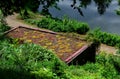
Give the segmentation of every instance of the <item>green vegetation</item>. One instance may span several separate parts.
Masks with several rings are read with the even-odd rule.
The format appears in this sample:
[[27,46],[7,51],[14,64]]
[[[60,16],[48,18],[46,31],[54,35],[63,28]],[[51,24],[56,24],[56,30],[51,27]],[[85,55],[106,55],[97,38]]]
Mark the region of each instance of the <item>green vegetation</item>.
[[[3,23],[3,19],[5,18],[1,17],[1,13],[3,13],[5,17],[6,16],[13,13],[13,12],[17,12],[21,14],[22,19],[28,18],[32,18],[31,17],[28,13],[28,11],[33,11],[34,13],[37,9],[39,5],[39,3],[44,6],[42,7],[45,8],[41,11],[48,12],[48,7],[53,6],[57,8],[57,5],[55,1],[60,1],[58,0],[18,0],[20,1],[14,0],[5,0],[7,1],[0,0],[0,12],[1,10],[0,17],[0,36],[2,39],[0,38],[0,78],[3,79],[120,79],[120,58],[119,56],[109,55],[104,53],[100,53],[100,54],[96,56],[96,62],[94,63],[88,63],[82,66],[68,66],[57,58],[57,57],[53,52],[38,45],[29,43],[20,44],[20,41],[17,39],[12,39],[1,36],[4,32],[10,29],[10,27],[6,26],[7,25]],[[74,32],[80,34],[84,34],[89,31],[89,28],[87,24],[82,22],[78,22],[74,20],[65,19],[61,20],[54,19],[48,18],[44,18],[39,20],[30,19],[26,19],[26,22],[37,25],[38,27],[52,30],[56,32]],[[95,44],[99,45],[100,43],[101,42],[108,45],[120,47],[120,36],[100,31],[101,30],[97,30],[88,34],[90,39],[91,40],[95,42]],[[105,10],[108,6],[111,1],[112,0],[103,0],[102,2],[98,0],[95,0],[95,2],[98,6],[98,13],[103,14]],[[88,7],[86,6],[92,2],[90,1],[82,0],[83,5],[80,6],[86,7]],[[81,10],[80,7],[77,7],[78,11],[80,11],[80,14],[83,15]],[[73,4],[76,3],[76,0],[73,0]],[[72,5],[74,9],[77,6]],[[117,14],[120,14],[120,11],[117,11]],[[105,7],[101,6],[101,4],[106,6]],[[120,50],[117,52],[120,53]],[[105,9],[104,10],[104,11],[101,10]],[[99,38],[100,42],[98,40]]]
[[120,15],[120,8],[116,10],[116,14],[119,15]]
[[0,34],[10,29],[10,27],[4,24],[0,23]]
[[74,79],[119,79],[120,77],[120,73],[118,72],[120,72],[118,68],[120,67],[120,61],[119,63],[120,58],[112,55],[108,55],[104,53],[106,52],[104,52],[100,54],[96,57],[96,63],[88,63],[82,66],[70,66],[68,69],[68,71],[72,73],[72,75],[76,76],[75,77]]
[[90,37],[93,37],[100,40],[100,42],[111,46],[116,46],[120,48],[120,36],[118,35],[105,32],[103,32],[98,29],[93,31],[92,31],[88,33],[89,38]]
[[88,63],[82,66],[69,66],[69,67],[59,60],[51,51],[44,48],[38,45],[25,43],[26,44],[20,44],[16,42],[20,42],[13,39],[9,39],[5,38],[5,39],[0,40],[0,77],[3,79],[22,79],[20,78],[27,79],[49,79],[47,78],[52,79],[119,79],[120,77],[120,70],[119,72],[120,64],[120,58],[116,56],[110,55],[108,55],[104,53],[99,54],[96,58],[96,63]]
[[[18,39],[10,39],[4,38],[0,40],[0,77],[3,79],[22,79],[20,78],[27,79],[67,79],[119,79],[120,77],[120,57],[106,54],[104,53],[100,53],[100,54],[96,56],[96,62],[94,63],[88,63],[82,66],[69,66],[69,67],[66,65],[55,56],[53,52],[38,45],[29,43],[22,44],[18,44],[20,43]],[[101,42],[111,45],[116,46],[116,45],[119,46],[116,42],[116,44],[113,42],[110,41],[115,41],[115,39],[119,39],[117,35],[112,35],[108,33],[99,31],[100,30],[97,30],[93,32],[88,33],[91,38],[90,40],[94,41],[95,43],[95,44],[99,45],[101,43],[97,40],[100,39]],[[4,30],[4,28],[2,32],[6,31]],[[109,37],[108,39],[105,37]],[[107,43],[108,42],[110,43]]]
[[68,79],[67,74],[64,70],[65,64],[58,59],[51,51],[44,48],[38,45],[25,43],[26,44],[20,44],[14,39],[10,39],[4,38],[6,39],[0,40],[0,77],[3,79],[33,79],[59,79],[63,78],[64,79]]
[[3,15],[1,11],[0,12],[0,34],[10,29],[10,27],[6,25],[6,23]]
[[3,33],[6,31],[10,29],[11,28],[7,25],[6,24],[4,17],[1,11],[0,12],[0,40],[3,36]]
[[[0,40],[0,77],[3,79],[22,79],[20,78],[27,79],[49,79],[47,78],[52,79],[119,79],[120,77],[120,57],[106,54],[104,53],[100,53],[100,54],[96,56],[96,62],[94,63],[88,63],[82,66],[76,66],[72,65],[68,67],[67,65],[66,65],[56,57],[53,52],[38,45],[29,43],[20,44],[19,40],[17,39],[4,38]],[[94,39],[89,39],[95,41],[95,44],[99,44],[99,42]],[[93,35],[92,33],[91,35]]]
[[44,17],[44,18],[40,20],[30,19],[26,19],[25,21],[29,23],[37,25],[38,27],[47,29],[52,30],[56,32],[73,32],[81,34],[84,34],[89,31],[89,27],[87,23],[79,22],[74,20],[70,20],[66,18],[62,20],[55,19],[49,18],[51,17],[48,18]]
[[[14,0],[9,0],[3,1],[5,0],[0,0],[0,9],[4,15],[5,16],[12,14],[15,12],[20,13],[23,17],[23,15],[26,16],[28,15],[27,11],[29,10],[35,12],[36,12],[38,7],[39,7],[39,2],[40,4],[41,0],[40,1],[36,0],[18,0],[20,1]],[[4,2],[4,3],[3,4],[3,2]],[[32,5],[32,6],[31,7],[31,5]]]

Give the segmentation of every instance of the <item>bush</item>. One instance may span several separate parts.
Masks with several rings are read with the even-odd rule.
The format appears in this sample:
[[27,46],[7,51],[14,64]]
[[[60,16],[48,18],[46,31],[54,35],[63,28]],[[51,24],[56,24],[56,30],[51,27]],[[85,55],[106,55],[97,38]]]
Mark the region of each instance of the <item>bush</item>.
[[97,56],[97,60],[96,61],[103,66],[103,70],[101,67],[102,70],[99,71],[101,71],[101,75],[105,77],[107,79],[114,79],[112,78],[116,79],[119,79],[120,77],[119,75],[120,73],[119,69],[116,68],[120,68],[120,61],[119,63],[120,59],[120,58],[116,56],[108,54],[102,53],[101,54]]
[[1,23],[0,24],[0,33],[2,33],[10,29],[10,27]]
[[47,29],[52,30],[56,32],[73,32],[81,34],[84,34],[89,31],[89,27],[88,24],[81,22],[80,22],[73,20],[66,19],[66,18],[62,20],[53,19],[48,17],[47,19],[46,17],[40,20],[28,19],[24,20],[29,23],[37,25],[38,27]]
[[1,11],[0,9],[0,35],[4,32],[10,29],[9,25],[8,27],[6,22],[5,19],[5,18],[2,12]]
[[106,54],[103,52],[104,53],[100,53],[98,56],[97,54],[96,61],[95,63],[89,63],[89,62],[86,64],[82,66],[70,66],[68,69],[69,73],[70,71],[73,76],[74,74],[75,79],[119,79],[120,77],[120,73],[119,69],[116,68],[120,68],[120,58],[112,55]]
[[[55,68],[56,64],[56,62],[60,64],[65,64],[59,60],[53,53],[53,52],[42,47],[38,45],[34,44],[27,44],[29,43],[19,45],[17,42],[17,44],[12,42],[12,38],[11,40],[9,39],[3,39],[5,40],[0,40],[0,74],[1,78],[6,79],[36,79],[48,79],[49,76],[52,79],[67,78],[66,74],[65,76],[64,74],[65,74],[63,69],[60,69],[57,71],[58,70],[54,71],[53,69]],[[60,68],[64,68],[63,65],[59,65],[58,64],[58,68],[60,66]],[[60,75],[58,75],[58,73],[63,73]]]
[[105,32],[103,32],[98,29],[96,30],[95,30],[91,32],[88,33],[88,37],[90,35],[92,37],[99,39],[101,43],[102,43],[112,46],[116,46],[120,48],[120,36],[118,35]]

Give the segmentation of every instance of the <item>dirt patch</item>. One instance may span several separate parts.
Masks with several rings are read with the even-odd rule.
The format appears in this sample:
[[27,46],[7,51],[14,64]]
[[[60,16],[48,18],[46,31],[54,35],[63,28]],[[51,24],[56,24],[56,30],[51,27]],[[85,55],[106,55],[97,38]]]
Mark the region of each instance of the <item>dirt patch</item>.
[[46,48],[51,50],[57,54],[57,57],[58,55],[60,59],[64,61],[70,56],[80,49],[85,45],[87,44],[86,42],[79,39],[67,37],[63,35],[59,34],[61,35],[54,33],[53,35],[53,32],[45,31],[41,31],[43,32],[36,30],[28,29],[24,28],[20,27],[22,28],[18,28],[8,33],[7,35],[13,38],[17,38],[26,42],[30,42],[41,45],[42,46]]
[[100,51],[102,51],[109,54],[115,54],[117,50],[115,47],[110,46],[103,44],[101,44],[100,49]]
[[[9,26],[13,28],[16,27],[20,26],[29,27],[37,27],[37,26],[29,24],[26,24],[24,21],[24,20],[17,19],[18,14],[13,14],[15,15],[11,15],[6,17],[6,21]],[[51,30],[49,30],[41,28],[38,29],[49,31]],[[51,31],[51,32],[52,32],[53,31]]]

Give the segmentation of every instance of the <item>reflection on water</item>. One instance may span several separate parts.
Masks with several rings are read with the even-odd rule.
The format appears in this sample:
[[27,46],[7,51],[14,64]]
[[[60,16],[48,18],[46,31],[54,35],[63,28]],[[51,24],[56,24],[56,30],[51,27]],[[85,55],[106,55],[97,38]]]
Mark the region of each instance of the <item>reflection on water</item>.
[[[98,27],[102,29],[100,30],[106,31],[112,33],[120,34],[120,16],[116,15],[115,10],[119,8],[117,0],[79,0],[81,1],[75,0],[63,0],[65,1],[60,1],[57,3],[58,7],[62,10],[58,10],[55,8],[49,8],[49,12],[51,13],[53,17],[62,18],[63,18],[63,16],[67,15],[69,18],[78,20],[79,21],[87,22],[90,25],[91,29],[97,28]],[[41,9],[40,7],[39,10]]]

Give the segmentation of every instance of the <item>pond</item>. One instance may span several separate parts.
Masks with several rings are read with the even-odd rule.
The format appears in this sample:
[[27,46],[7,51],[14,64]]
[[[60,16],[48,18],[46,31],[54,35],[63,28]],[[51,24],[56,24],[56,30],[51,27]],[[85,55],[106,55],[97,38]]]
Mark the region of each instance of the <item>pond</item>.
[[[77,12],[80,10],[76,9],[75,10],[76,6],[77,6],[81,3],[77,1],[75,5],[73,6],[75,7],[71,7],[71,3],[72,5],[74,0],[62,0],[64,1],[60,1],[57,3],[58,7],[62,10],[59,10],[53,7],[49,8],[49,11],[52,16],[55,17],[62,19],[64,16],[68,16],[70,19],[74,19],[79,21],[86,22],[89,24],[91,29],[99,28],[103,31],[109,32],[112,33],[119,34],[120,36],[120,16],[116,14],[116,13],[115,9],[116,10],[119,8],[118,3],[118,1],[116,0],[110,0],[112,1],[108,4],[105,5],[107,6],[102,7],[103,11],[102,9],[103,12],[98,11],[98,9],[99,9],[97,4],[94,2],[96,1],[90,0],[91,1],[89,4],[88,3],[86,8],[84,7],[82,7],[80,8],[81,12]],[[40,12],[42,6],[40,6],[39,9]]]

